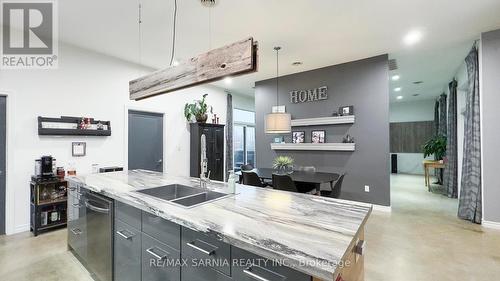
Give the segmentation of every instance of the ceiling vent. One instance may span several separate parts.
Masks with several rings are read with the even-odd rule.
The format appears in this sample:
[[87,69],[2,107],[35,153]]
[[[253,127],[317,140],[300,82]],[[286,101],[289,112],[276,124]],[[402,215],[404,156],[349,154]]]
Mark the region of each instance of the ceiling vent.
[[422,81],[417,81],[413,82],[413,84],[418,85],[418,84],[422,84],[424,82]]
[[389,70],[392,71],[397,70],[398,68],[397,60],[395,59],[390,59],[388,63],[389,67]]
[[204,6],[208,7],[212,7],[216,5],[216,0],[201,0],[201,2]]

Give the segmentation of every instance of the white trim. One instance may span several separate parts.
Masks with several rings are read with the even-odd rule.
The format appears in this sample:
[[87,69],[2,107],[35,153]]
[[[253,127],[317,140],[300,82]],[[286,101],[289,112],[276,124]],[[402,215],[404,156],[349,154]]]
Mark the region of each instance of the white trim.
[[25,224],[16,226],[15,225],[14,232],[9,234],[9,235],[12,234],[19,233],[23,232],[30,231],[30,224]]
[[482,222],[482,226],[485,228],[494,229],[500,230],[500,223],[496,222],[488,221],[483,220]]
[[160,109],[154,108],[149,107],[126,104],[124,107],[124,161],[123,165],[126,172],[128,169],[128,114],[129,110],[144,112],[160,114],[164,115],[163,116],[163,172],[167,172],[167,151],[166,147],[167,133],[167,112]]
[[387,206],[372,204],[373,206],[373,210],[383,212],[388,212],[388,213],[392,212],[392,208],[391,206]]
[[[12,188],[11,181],[11,167],[15,167],[14,163],[15,159],[13,152],[14,149],[11,147],[14,142],[13,123],[14,125],[14,106],[15,96],[12,92],[6,91],[1,91],[0,95],[6,97],[6,166],[5,175],[6,179],[5,192],[5,231],[7,235],[25,231],[26,225],[15,226],[15,193],[16,189]],[[29,224],[28,227],[29,230]]]

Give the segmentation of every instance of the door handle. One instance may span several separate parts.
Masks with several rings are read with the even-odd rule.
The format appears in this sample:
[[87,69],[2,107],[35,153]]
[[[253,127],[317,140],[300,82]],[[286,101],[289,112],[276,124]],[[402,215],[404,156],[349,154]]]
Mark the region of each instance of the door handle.
[[195,245],[195,244],[192,243],[195,241],[186,243],[186,245],[206,255],[210,256],[214,254],[215,250],[210,250],[212,251],[206,250],[200,247]]
[[134,237],[136,235],[133,233],[129,232],[131,234],[128,235],[124,232],[128,232],[128,231],[124,230],[119,230],[121,231],[117,231],[116,233],[127,240],[128,240]]
[[160,164],[164,161],[161,159],[160,159],[156,162],[159,164]]
[[110,209],[105,208],[101,208],[93,205],[89,203],[89,200],[86,200],[85,203],[85,205],[87,208],[96,212],[103,213],[107,213],[105,214],[109,213]]
[[[255,280],[262,281],[272,281],[272,280],[261,276],[256,273],[252,271],[253,266],[250,266],[243,270],[243,272],[251,278]],[[265,271],[266,271],[273,275],[276,275],[277,279],[273,278],[274,280],[278,280],[283,281],[287,279],[286,277],[276,273],[263,268],[261,269]]]
[[148,253],[154,257],[158,260],[162,260],[166,258],[169,253],[168,252],[163,250],[159,248],[158,249],[161,251],[165,252],[166,254],[162,256],[161,256],[158,254],[154,252],[154,249],[158,247],[153,247],[146,249],[147,254]]

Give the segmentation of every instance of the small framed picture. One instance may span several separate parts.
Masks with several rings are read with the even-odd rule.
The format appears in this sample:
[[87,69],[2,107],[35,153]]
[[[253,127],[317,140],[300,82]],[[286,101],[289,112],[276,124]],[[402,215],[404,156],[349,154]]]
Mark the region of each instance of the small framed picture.
[[284,138],[282,137],[275,137],[274,139],[274,143],[283,143],[284,142]]
[[342,116],[354,115],[354,107],[352,106],[343,106],[339,108],[339,115]]
[[86,143],[84,142],[72,142],[72,156],[75,157],[82,157],[86,155]]
[[303,131],[293,131],[292,134],[292,143],[304,143],[305,141],[305,132]]
[[311,131],[311,142],[314,143],[325,143],[325,132],[326,131],[322,130]]

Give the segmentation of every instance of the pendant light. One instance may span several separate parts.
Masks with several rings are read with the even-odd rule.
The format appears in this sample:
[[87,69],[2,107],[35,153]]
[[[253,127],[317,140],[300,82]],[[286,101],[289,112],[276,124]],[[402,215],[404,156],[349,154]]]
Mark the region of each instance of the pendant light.
[[291,115],[285,112],[278,112],[279,100],[279,51],[282,48],[278,46],[273,48],[276,52],[276,74],[277,72],[276,79],[276,100],[277,100],[275,109],[274,107],[271,113],[266,115],[265,126],[265,130],[267,134],[283,134],[291,132]]

